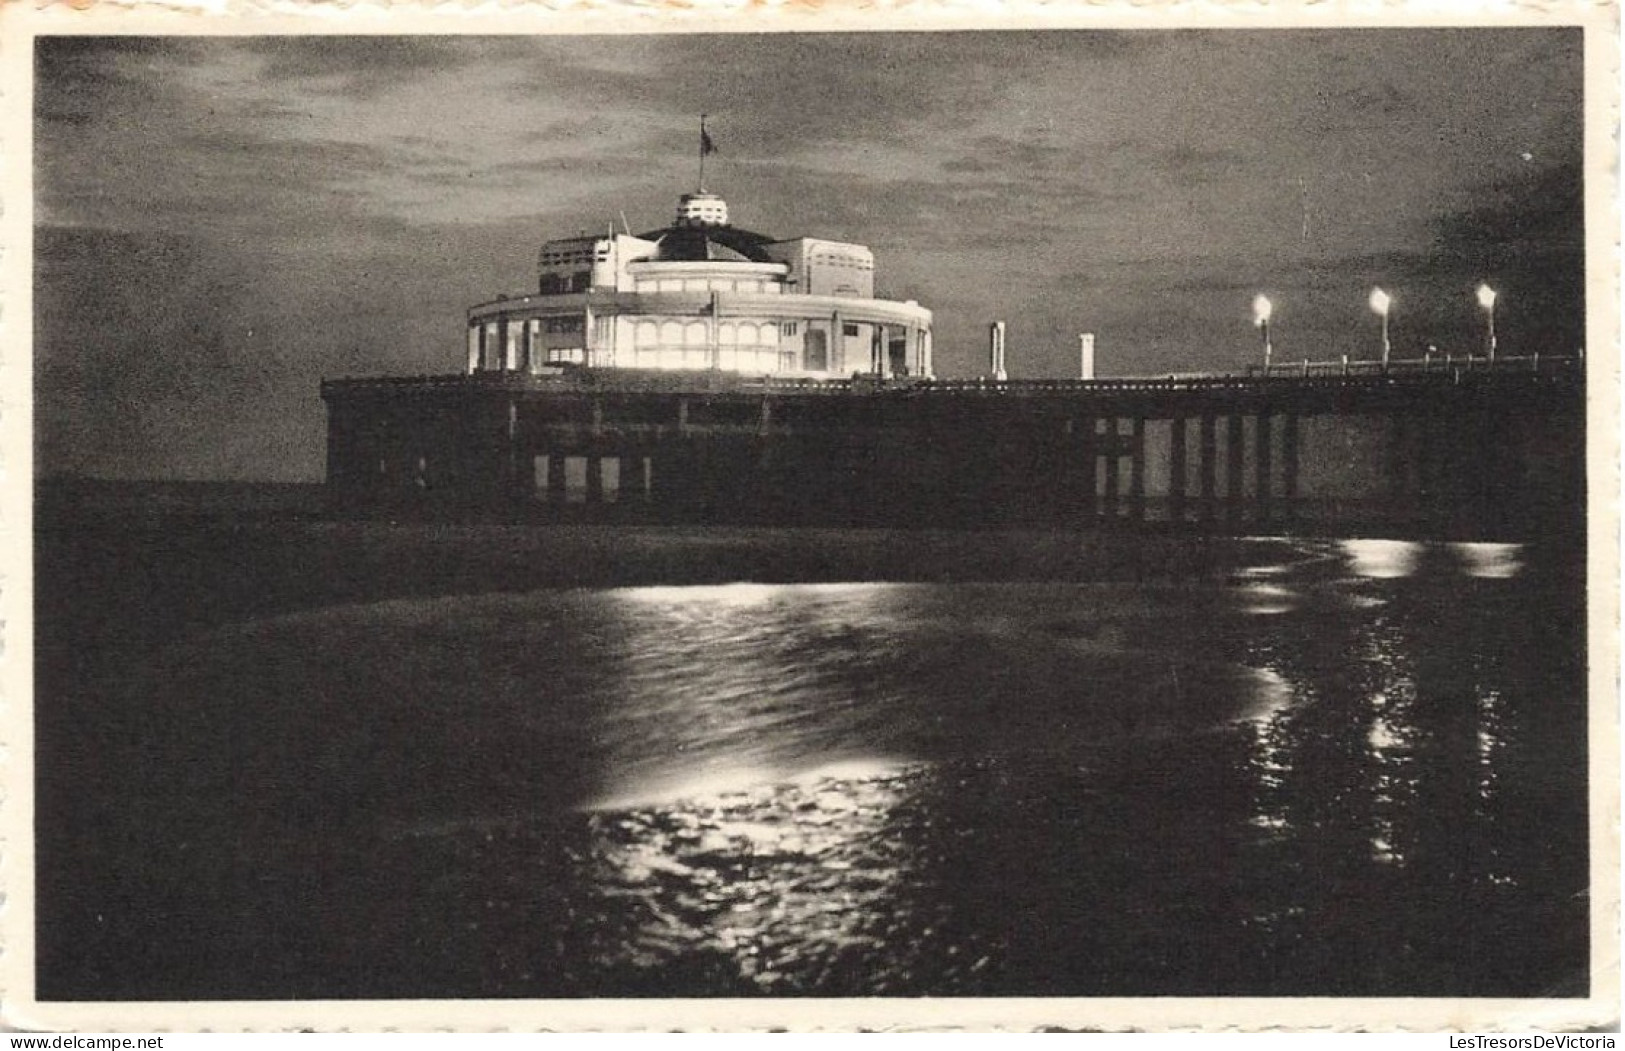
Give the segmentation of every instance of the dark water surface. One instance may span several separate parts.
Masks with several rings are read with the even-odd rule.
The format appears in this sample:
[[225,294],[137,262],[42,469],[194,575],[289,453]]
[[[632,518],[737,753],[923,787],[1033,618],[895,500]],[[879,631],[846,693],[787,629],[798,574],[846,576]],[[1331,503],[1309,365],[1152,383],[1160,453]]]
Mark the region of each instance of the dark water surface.
[[1330,541],[1265,546],[1228,581],[1189,584],[744,584],[406,599],[271,617],[176,641],[63,702],[93,716],[43,743],[39,978],[42,998],[567,997],[605,995],[1584,995],[1588,953],[1583,599],[1519,546]]

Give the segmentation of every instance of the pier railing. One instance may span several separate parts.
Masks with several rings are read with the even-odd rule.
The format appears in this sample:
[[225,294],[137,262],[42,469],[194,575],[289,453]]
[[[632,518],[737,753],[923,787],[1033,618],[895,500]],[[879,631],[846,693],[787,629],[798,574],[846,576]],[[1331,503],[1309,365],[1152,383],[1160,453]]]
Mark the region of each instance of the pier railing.
[[717,371],[664,371],[617,369],[573,369],[563,373],[538,375],[507,372],[327,380],[322,383],[323,394],[358,393],[426,393],[445,390],[531,392],[680,393],[744,393],[821,396],[896,394],[923,396],[1027,397],[1060,394],[1251,390],[1296,387],[1373,387],[1531,379],[1560,380],[1583,375],[1583,356],[1536,355],[1503,357],[1432,355],[1417,359],[1304,361],[1248,366],[1240,373],[1173,373],[1151,376],[1092,379],[946,379],[855,377],[846,379],[753,376]]
[[1500,356],[1428,354],[1420,358],[1379,360],[1341,358],[1333,361],[1277,361],[1267,365],[1248,365],[1245,374],[1250,377],[1268,377],[1303,378],[1317,376],[1366,376],[1423,374],[1506,373],[1570,370],[1584,361],[1580,355],[1544,355],[1537,353],[1524,356]]

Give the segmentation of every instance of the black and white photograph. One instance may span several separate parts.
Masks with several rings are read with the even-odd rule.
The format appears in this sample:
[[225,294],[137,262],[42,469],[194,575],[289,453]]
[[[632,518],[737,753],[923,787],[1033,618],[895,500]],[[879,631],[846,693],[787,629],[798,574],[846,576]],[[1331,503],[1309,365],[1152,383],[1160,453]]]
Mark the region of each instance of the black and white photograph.
[[6,202],[21,286],[7,288],[7,467],[21,591],[7,585],[7,645],[8,823],[33,849],[7,855],[9,1000],[59,1029],[129,1018],[181,1028],[195,1006],[290,1003],[285,1024],[337,1029],[346,1005],[477,1001],[657,1030],[725,1000],[748,1012],[848,1001],[896,1024],[1110,1027],[1100,1004],[1152,1003],[1136,1025],[1287,1027],[1299,1007],[1402,1001],[1364,1026],[1515,1026],[1522,1004],[1559,1029],[1618,1026],[1617,833],[1617,575],[1617,454],[1587,452],[1616,434],[1617,280],[1608,124],[1617,86],[1587,76],[1616,47],[1611,5],[1512,21],[1344,24],[765,19],[550,22],[546,32],[447,18],[432,33],[329,18],[287,25],[39,21],[5,47],[25,93]]

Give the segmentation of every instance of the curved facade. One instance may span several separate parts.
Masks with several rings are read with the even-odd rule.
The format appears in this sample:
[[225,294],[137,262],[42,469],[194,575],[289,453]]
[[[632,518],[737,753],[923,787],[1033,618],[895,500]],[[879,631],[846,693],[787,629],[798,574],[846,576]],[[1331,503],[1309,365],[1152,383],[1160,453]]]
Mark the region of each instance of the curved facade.
[[636,236],[616,233],[551,241],[541,246],[536,292],[474,306],[468,314],[467,373],[544,374],[568,365],[659,370],[718,370],[745,375],[833,378],[861,375],[928,377],[932,376],[931,312],[915,303],[874,298],[874,258],[866,246],[813,238],[775,239],[730,225],[725,200],[703,192],[683,196],[673,226]]

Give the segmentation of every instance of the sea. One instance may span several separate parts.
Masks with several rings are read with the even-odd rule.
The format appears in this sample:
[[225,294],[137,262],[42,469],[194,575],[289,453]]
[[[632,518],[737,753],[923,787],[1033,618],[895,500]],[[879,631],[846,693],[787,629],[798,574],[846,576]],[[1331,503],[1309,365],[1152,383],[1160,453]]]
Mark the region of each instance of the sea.
[[241,999],[658,997],[1585,996],[1590,978],[1585,594],[1561,558],[1532,545],[1341,538],[1247,544],[1223,577],[1149,582],[847,582],[548,589],[394,598],[258,616],[176,636],[78,681],[73,729],[50,738],[39,888],[41,999]]

